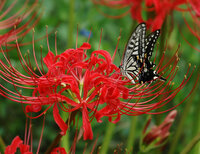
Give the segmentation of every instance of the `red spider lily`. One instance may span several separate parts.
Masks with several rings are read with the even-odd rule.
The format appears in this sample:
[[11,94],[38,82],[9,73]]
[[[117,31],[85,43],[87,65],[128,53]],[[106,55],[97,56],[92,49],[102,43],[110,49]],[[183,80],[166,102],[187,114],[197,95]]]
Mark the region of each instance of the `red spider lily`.
[[64,148],[60,147],[58,147],[54,149],[53,150],[51,153],[52,154],[67,154]]
[[[34,18],[35,20],[37,14],[36,9],[37,4],[38,6],[38,0],[35,0],[31,7],[28,7],[28,0],[27,0],[18,12],[15,12],[13,16],[8,17],[8,15],[12,10],[16,9],[15,7],[17,0],[16,0],[13,2],[11,4],[6,10],[4,10],[4,6],[6,2],[6,0],[2,0],[1,3],[0,7],[0,11],[2,12],[0,15],[0,30],[5,30],[7,31],[3,34],[0,34],[0,44],[4,44],[5,42],[8,46],[8,42],[11,42],[17,39],[18,38],[25,36],[34,26],[38,21],[39,19],[38,17],[34,22]],[[22,26],[22,21],[29,17],[30,16],[31,16],[29,20],[24,24]]]
[[196,16],[200,17],[200,1],[198,0],[189,0],[189,2],[191,5],[193,9],[193,10],[196,14]]
[[5,154],[15,154],[17,152],[17,148],[19,148],[21,153],[22,154],[32,154],[34,153],[30,152],[30,146],[26,144],[23,144],[23,142],[20,138],[19,136],[16,136],[13,140],[11,144],[12,145],[7,146],[5,150]]
[[[196,12],[195,13],[197,14],[194,14],[193,10],[194,11],[196,10],[189,8],[189,12],[192,18],[192,22],[193,20],[192,24],[189,24],[186,18],[184,17],[183,16],[184,20],[184,21],[187,27],[193,36],[196,37],[196,38],[200,44],[200,19],[197,15],[199,14]],[[183,37],[186,42],[194,49],[199,52],[200,52],[200,49],[197,48],[192,45],[191,42],[184,37],[182,33],[182,35]],[[195,5],[199,5],[200,8],[200,2],[197,4]]]
[[[23,154],[33,154],[33,152],[31,150],[30,145],[26,144],[24,144],[22,140],[21,140],[19,136],[16,136],[13,140],[11,144],[12,145],[7,146],[4,153],[7,154],[16,154],[17,152],[18,147],[20,149],[20,153]],[[67,154],[64,148],[60,147],[56,147],[58,148],[54,148],[51,152],[51,154]]]
[[[118,16],[112,16],[106,15],[109,17],[118,18],[123,16],[130,12],[133,19],[138,21],[138,23],[145,22],[146,22],[148,26],[151,26],[151,30],[154,31],[161,28],[166,16],[170,15],[173,11],[174,10],[183,11],[183,9],[177,8],[181,5],[186,3],[188,1],[184,0],[139,0],[119,0],[115,1],[111,0],[93,0],[94,4],[98,4],[107,6],[111,8],[118,9],[129,8],[128,11]],[[142,16],[142,13],[144,12],[148,13],[147,18],[148,19],[144,19]],[[145,7],[144,9],[142,5],[144,1],[145,5]]]
[[[1,71],[0,69],[1,78],[8,84],[14,85],[14,90],[10,90],[6,86],[0,85],[0,94],[9,99],[16,102],[27,105],[25,111],[26,115],[31,118],[36,118],[45,114],[52,106],[53,110],[53,116],[55,121],[61,130],[61,134],[64,135],[69,126],[64,122],[59,113],[59,108],[65,112],[70,113],[76,111],[80,111],[82,114],[82,120],[84,133],[83,134],[84,139],[92,139],[93,137],[91,122],[95,117],[98,122],[102,122],[101,118],[105,116],[109,117],[109,121],[114,123],[118,122],[123,114],[135,116],[142,114],[159,114],[171,110],[180,104],[189,96],[192,91],[177,105],[164,111],[160,111],[159,113],[152,113],[153,110],[160,108],[170,102],[176,95],[186,84],[190,80],[192,73],[189,75],[190,66],[182,82],[175,88],[172,81],[176,74],[178,60],[177,53],[171,58],[167,58],[164,53],[156,69],[158,73],[167,79],[167,82],[158,81],[152,82],[147,85],[137,83],[133,85],[126,77],[124,78],[120,75],[120,71],[118,67],[112,63],[112,59],[108,51],[100,50],[101,49],[93,51],[91,55],[87,56],[87,52],[92,46],[88,43],[84,43],[81,47],[74,49],[69,49],[58,55],[56,50],[55,56],[48,46],[48,53],[39,64],[36,58],[34,43],[33,44],[33,51],[34,65],[31,64],[30,53],[23,58],[18,42],[16,45],[18,50],[19,60],[22,69],[25,73],[20,72],[20,69],[15,68],[12,64],[9,57],[2,52],[6,61],[6,63],[0,60]],[[28,116],[28,112],[36,112],[40,114],[35,117]],[[29,90],[33,95],[26,95]],[[42,65],[45,64],[46,68]],[[128,87],[132,84],[131,88]]]
[[155,126],[155,125],[148,131],[147,132],[147,127],[149,126],[151,119],[151,117],[148,121],[146,125],[144,130],[143,131],[143,135],[141,143],[143,146],[140,147],[145,151],[149,150],[148,151],[153,148],[155,148],[164,144],[169,136],[170,134],[169,130],[174,121],[175,118],[177,114],[177,112],[178,111],[174,110],[170,112],[164,120],[159,126]]

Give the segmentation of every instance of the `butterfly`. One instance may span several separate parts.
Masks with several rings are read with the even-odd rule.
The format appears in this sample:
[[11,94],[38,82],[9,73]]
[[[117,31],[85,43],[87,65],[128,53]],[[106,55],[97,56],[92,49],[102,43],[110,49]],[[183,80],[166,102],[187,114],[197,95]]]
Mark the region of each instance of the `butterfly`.
[[155,44],[160,34],[160,30],[159,29],[151,33],[146,37],[146,25],[145,23],[141,23],[136,27],[129,40],[126,47],[123,58],[122,63],[119,67],[121,71],[122,74],[130,79],[132,83],[135,83],[135,79],[140,81],[138,82],[140,83],[151,82],[159,78],[161,80],[165,81],[166,79],[160,76],[153,68],[155,65],[154,63],[150,61]]

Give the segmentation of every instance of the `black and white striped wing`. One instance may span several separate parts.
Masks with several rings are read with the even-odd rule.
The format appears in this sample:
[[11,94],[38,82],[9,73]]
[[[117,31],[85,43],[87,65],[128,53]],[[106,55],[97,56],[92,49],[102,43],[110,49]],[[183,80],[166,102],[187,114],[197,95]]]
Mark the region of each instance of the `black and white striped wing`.
[[132,34],[127,44],[125,51],[123,60],[122,65],[125,71],[128,66],[127,64],[130,60],[128,59],[132,56],[136,56],[135,57],[139,56],[139,58],[142,52],[144,53],[145,51],[144,47],[145,45],[145,38],[146,28],[146,24],[144,23],[142,23],[138,25],[135,30]]
[[138,79],[138,72],[139,74],[137,59],[141,57],[141,53],[145,53],[144,47],[145,45],[145,39],[146,27],[145,23],[142,23],[138,25],[135,30],[132,34],[127,44],[124,55],[121,68],[123,72],[123,75],[127,76],[133,83],[135,83],[134,80],[135,78]]
[[155,44],[160,34],[160,30],[157,30],[153,32],[148,35],[145,39],[145,50],[146,56],[145,59],[146,57],[149,61],[152,55],[152,53],[154,49]]

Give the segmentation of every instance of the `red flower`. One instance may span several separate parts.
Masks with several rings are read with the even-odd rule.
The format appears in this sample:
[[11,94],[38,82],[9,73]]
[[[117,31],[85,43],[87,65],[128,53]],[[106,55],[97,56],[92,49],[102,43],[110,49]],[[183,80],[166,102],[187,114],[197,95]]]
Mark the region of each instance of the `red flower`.
[[193,10],[196,14],[196,16],[200,17],[200,1],[198,0],[189,0],[190,5],[192,6]]
[[149,126],[151,119],[148,120],[147,124],[144,129],[143,132],[142,143],[141,141],[142,146],[141,147],[143,151],[149,150],[158,146],[163,145],[169,136],[170,134],[169,130],[177,114],[177,112],[178,111],[174,110],[170,112],[164,120],[159,126],[155,126],[155,125],[148,131],[147,132],[147,127]]
[[[34,22],[34,18],[35,20],[37,14],[36,9],[36,5],[37,7],[38,0],[35,0],[31,7],[27,7],[28,3],[28,1],[25,2],[25,3],[17,13],[15,5],[17,1],[15,0],[7,9],[2,11],[3,8],[6,2],[6,0],[5,0],[1,2],[0,11],[2,12],[0,15],[0,30],[6,30],[7,32],[3,34],[0,34],[0,44],[4,44],[5,42],[8,46],[9,45],[8,42],[11,42],[17,39],[18,38],[22,37],[28,33],[34,26],[38,21],[39,19],[38,17]],[[23,25],[21,24],[23,20],[30,16],[31,16],[29,20],[24,24]],[[7,14],[11,12],[11,11],[15,9],[14,15],[7,17]]]
[[[187,1],[185,0],[142,0],[120,0],[116,1],[110,0],[93,0],[94,4],[98,4],[107,6],[114,9],[120,9],[129,8],[128,12],[129,11],[130,12],[133,19],[138,21],[138,23],[145,22],[146,22],[149,27],[151,27],[151,30],[154,31],[161,28],[166,16],[170,15],[174,10],[182,11],[184,11],[178,8],[178,7],[183,4],[186,4]],[[106,15],[109,17],[121,17],[127,14],[126,12],[122,14],[117,16],[112,16]],[[143,12],[148,13],[147,19],[144,19],[142,16]],[[147,8],[143,8],[143,2],[145,2],[145,7]]]
[[[7,154],[14,154],[16,153],[18,148],[20,149],[20,153],[23,154],[32,154],[34,153],[30,150],[33,148],[29,148],[31,147],[27,144],[24,144],[22,140],[21,140],[19,136],[16,136],[13,140],[11,144],[12,145],[7,146],[4,153]],[[64,148],[60,147],[56,147],[58,148],[54,148],[51,152],[51,154],[67,154]]]
[[52,154],[67,154],[64,148],[60,147],[57,147],[56,149],[55,147],[51,153]]
[[[0,59],[0,66],[3,70],[0,70],[1,78],[8,84],[14,85],[15,91],[10,90],[1,84],[0,94],[5,97],[13,101],[24,104],[27,104],[25,112],[30,118],[36,118],[44,114],[52,107],[53,111],[53,116],[55,121],[61,130],[61,134],[65,134],[68,127],[59,114],[59,109],[60,109],[66,112],[80,111],[82,114],[82,121],[84,132],[83,136],[85,140],[94,138],[93,137],[91,122],[95,117],[98,122],[101,122],[101,118],[105,116],[109,117],[109,121],[114,123],[118,122],[123,114],[136,116],[142,114],[157,114],[152,112],[150,112],[169,103],[191,78],[192,72],[189,76],[189,67],[184,79],[178,87],[174,88],[172,81],[177,71],[177,67],[178,60],[177,53],[170,59],[165,57],[164,53],[156,69],[158,73],[167,79],[167,82],[163,82],[158,80],[147,85],[137,83],[129,88],[131,83],[127,78],[121,76],[119,68],[112,63],[112,59],[108,51],[98,49],[92,52],[91,56],[87,56],[87,52],[92,46],[88,43],[84,43],[81,47],[74,49],[68,49],[59,55],[55,55],[50,50],[44,59],[40,69],[38,62],[35,55],[35,50],[33,50],[33,56],[35,61],[34,65],[30,64],[29,54],[26,59],[24,59],[17,42],[18,53],[21,66],[21,68],[27,73],[24,74],[14,67],[7,56],[2,52],[7,62],[7,65]],[[40,113],[38,116],[34,117],[29,116],[27,112],[36,112]],[[28,91],[32,92],[32,96],[27,96]],[[174,107],[161,112],[160,113],[173,109]],[[189,96],[186,96],[181,103]],[[44,68],[43,63],[47,66]],[[38,73],[35,72],[36,68]]]
[[15,154],[17,150],[18,147],[20,149],[20,153],[23,154],[34,154],[29,150],[30,148],[30,146],[25,144],[23,144],[23,142],[20,138],[19,136],[16,136],[13,140],[11,144],[12,145],[7,146],[5,150],[5,154]]
[[[184,21],[187,27],[191,33],[197,40],[200,44],[200,17],[199,19],[200,15],[200,1],[198,1],[198,2],[194,0],[195,1],[190,1],[192,8],[190,8],[188,9],[190,14],[192,18],[192,22],[190,25],[189,23],[185,17],[183,17],[184,19]],[[199,52],[200,52],[200,49],[197,48],[192,45],[192,42],[191,42],[183,36],[183,33],[182,35],[183,37],[186,42],[194,49]],[[198,8],[199,10],[196,9]]]

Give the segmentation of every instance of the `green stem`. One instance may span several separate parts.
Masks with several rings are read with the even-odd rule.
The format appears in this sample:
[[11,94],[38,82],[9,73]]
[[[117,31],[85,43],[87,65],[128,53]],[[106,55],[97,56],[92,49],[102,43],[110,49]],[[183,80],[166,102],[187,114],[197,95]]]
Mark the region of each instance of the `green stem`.
[[127,144],[127,152],[125,153],[129,154],[127,153],[132,153],[133,151],[134,144],[135,138],[135,131],[136,133],[135,128],[136,130],[137,117],[135,116],[134,115],[131,119],[131,123],[129,133]]
[[[160,39],[159,48],[159,52],[158,57],[155,58],[158,59],[160,62],[163,53],[164,51],[166,40],[165,42],[167,35],[167,29],[168,31],[167,26],[167,18],[166,18],[163,24],[161,31]],[[159,125],[162,121],[163,114],[158,114],[154,116],[155,118],[156,124]],[[159,108],[155,111],[160,112],[162,110],[166,110],[164,109],[168,107],[166,106],[161,107],[163,108]],[[160,97],[158,97],[158,99],[163,99]]]
[[196,135],[189,144],[185,147],[181,153],[182,154],[188,154],[192,149],[200,140],[200,133]]
[[[65,151],[68,152],[70,148],[69,141],[69,131],[66,131],[66,133],[63,137],[62,135],[61,143],[61,147],[65,148]],[[61,114],[62,119],[65,121],[67,121],[67,119],[69,116],[69,115],[65,113],[67,112],[62,111]]]
[[192,96],[190,100],[188,100],[188,101],[185,105],[184,109],[181,115],[180,120],[178,124],[178,126],[174,136],[173,135],[173,139],[170,146],[169,153],[170,154],[174,154],[175,152],[175,150],[177,146],[178,141],[182,132],[184,128],[183,126],[185,121],[186,121],[186,119],[188,115],[188,113],[192,104],[191,101],[192,103],[192,98],[193,98]]
[[[199,134],[200,126],[200,111],[199,113],[200,109],[199,96],[196,92],[196,94],[195,101],[193,102],[195,106],[193,114],[194,119],[193,120],[193,131],[192,129],[193,133],[194,131],[193,136],[197,134],[198,132]],[[192,151],[191,153],[195,154],[200,153],[200,144],[199,142]],[[198,87],[197,91],[200,91],[200,87]]]
[[[61,138],[63,142],[63,137],[65,136],[62,136],[59,132],[58,134],[54,140],[48,148],[45,153],[46,154],[50,154],[53,149],[57,146],[58,146],[59,142],[60,144]],[[71,112],[71,115],[69,119],[68,117],[68,121],[67,119],[66,123],[69,124],[75,119],[75,117],[78,112],[78,110]],[[67,145],[62,146],[67,149]],[[68,148],[69,150],[69,147]]]
[[[3,151],[5,151],[6,146],[1,136],[0,137],[0,151],[2,151],[3,154]],[[1,153],[1,152],[0,152],[0,153]]]
[[68,37],[68,41],[67,48],[72,48],[73,46],[73,39],[74,41],[73,37],[74,23],[74,3],[75,1],[74,0],[70,0],[69,3],[69,19],[68,24],[69,22]]
[[160,60],[165,47],[167,34],[168,30],[167,17],[164,22],[161,30],[160,41],[160,53],[158,59],[159,57],[159,61]]
[[115,124],[109,122],[107,128],[106,133],[104,138],[103,143],[100,150],[100,154],[106,154],[108,150],[111,139],[115,128]]

